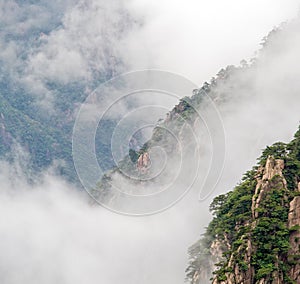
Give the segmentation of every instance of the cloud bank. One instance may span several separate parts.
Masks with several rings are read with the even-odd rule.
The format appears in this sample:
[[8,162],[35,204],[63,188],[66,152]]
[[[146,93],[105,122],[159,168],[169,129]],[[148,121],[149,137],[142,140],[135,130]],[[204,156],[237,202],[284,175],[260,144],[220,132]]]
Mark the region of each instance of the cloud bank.
[[[1,174],[0,215],[0,247],[2,252],[0,258],[0,275],[1,283],[99,283],[171,283],[183,283],[184,271],[186,261],[186,248],[192,240],[190,230],[195,228],[187,223],[189,212],[172,211],[146,218],[130,218],[112,213],[100,206],[92,207],[88,204],[86,195],[81,193],[76,194],[66,183],[48,174],[37,188],[22,182],[17,186],[12,186]],[[2,174],[7,173],[8,169],[2,164]],[[184,236],[181,231],[187,232]]]
[[[56,1],[25,4],[20,1],[2,1],[0,5],[4,27],[1,32],[1,70],[16,82],[26,85],[30,92],[37,94],[48,92],[46,81],[66,84],[80,80],[94,80],[95,73],[114,68],[122,62],[120,70],[136,68],[161,68],[180,73],[199,82],[207,80],[222,66],[238,62],[243,58],[249,58],[257,48],[260,40],[273,26],[295,14],[298,6],[298,1],[278,2],[264,1],[246,1],[241,4],[233,0],[226,4],[216,1],[201,3],[193,1],[183,5],[178,1],[162,1],[158,4],[144,1],[131,1],[125,5],[121,2],[75,1]],[[196,239],[208,220],[207,208],[209,200],[197,203],[197,186],[183,201],[164,213],[145,218],[130,218],[112,213],[100,207],[90,207],[85,195],[76,191],[59,178],[47,174],[39,186],[28,185],[19,173],[11,172],[11,167],[2,163],[0,178],[0,277],[1,283],[96,283],[113,284],[118,283],[173,284],[182,283],[187,262],[186,249]],[[239,179],[242,173],[253,165],[262,148],[278,140],[288,141],[296,130],[299,119],[299,54],[300,40],[298,35],[299,24],[296,20],[283,34],[279,33],[261,55],[256,67],[235,75],[217,90],[220,96],[224,93],[231,94],[220,107],[227,136],[227,157],[225,170],[215,194],[229,190]],[[236,81],[240,82],[238,90],[233,88]]]

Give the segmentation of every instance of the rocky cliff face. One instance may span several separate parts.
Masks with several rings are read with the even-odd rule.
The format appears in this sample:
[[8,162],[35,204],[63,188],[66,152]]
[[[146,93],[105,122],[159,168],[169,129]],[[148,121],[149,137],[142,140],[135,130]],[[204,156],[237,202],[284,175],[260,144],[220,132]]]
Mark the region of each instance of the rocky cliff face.
[[[290,205],[290,209],[288,217],[288,226],[291,231],[290,240],[290,244],[291,246],[289,251],[289,255],[290,261],[295,263],[295,265],[291,268],[290,272],[290,276],[295,282],[296,283],[300,283],[300,257],[299,259],[300,251],[300,232],[299,228],[300,222],[300,196],[296,196],[291,202]],[[300,191],[300,183],[298,183],[298,187],[297,189],[299,193]]]
[[[285,160],[268,156],[264,165],[257,167],[249,178],[245,181],[233,192],[214,201],[214,208],[217,212],[216,216],[209,226],[204,240],[209,245],[209,260],[214,259],[215,266],[210,268],[213,272],[210,283],[217,284],[275,284],[300,283],[300,195],[300,183],[295,183],[295,190],[290,192],[285,175]],[[199,262],[198,266],[194,271],[191,283],[198,284],[207,281],[200,277],[203,273],[203,263]],[[244,200],[249,200],[244,205],[238,206]],[[244,190],[244,198],[239,195],[239,191],[243,194]]]
[[[284,160],[280,159],[275,159],[272,157],[268,157],[265,167],[260,167],[257,171],[255,192],[252,198],[252,204],[251,208],[252,218],[250,226],[253,232],[262,218],[268,218],[269,212],[262,214],[262,210],[266,209],[264,203],[269,196],[274,194],[274,190],[281,190],[283,194],[280,206],[289,208],[289,213],[287,221],[288,228],[292,228],[300,224],[300,196],[294,197],[292,201],[288,204],[288,197],[287,182],[283,175],[284,165]],[[261,284],[284,284],[288,281],[284,276],[284,272],[280,267],[279,262],[287,262],[286,255],[278,252],[275,253],[273,263],[275,268],[272,273],[263,277],[258,281],[255,277],[256,272],[255,265],[251,265],[254,252],[257,251],[257,243],[252,236],[252,231],[242,236],[243,243],[230,255],[230,259],[228,263],[228,268],[232,270],[226,273],[226,281],[220,281],[216,276],[213,281],[213,284],[235,284],[239,283],[244,284],[250,284],[254,283]],[[299,229],[291,232],[289,240],[290,244],[289,256],[293,259],[293,264],[289,268],[288,274],[294,283],[300,283],[299,264],[299,259],[292,257],[299,255],[299,246],[298,242],[300,235]],[[243,268],[241,264],[235,261],[236,254],[241,254],[243,261],[248,266]],[[269,247],[270,251],[273,248]],[[246,245],[245,249],[242,248]]]
[[[274,158],[270,157],[267,160],[265,167],[260,167],[257,172],[257,177],[256,175],[257,183],[255,193],[252,199],[252,215],[253,219],[258,218],[258,210],[261,202],[270,191],[275,187],[280,186],[283,190],[287,190],[287,183],[284,177],[282,172],[284,168],[284,161],[280,159],[275,160]],[[277,179],[273,180],[277,175]]]
[[144,152],[146,153],[142,153],[139,157],[137,161],[137,167],[140,172],[145,173],[150,165],[151,164],[150,157],[148,152]]
[[[268,279],[262,278],[258,282],[254,280],[256,271],[253,265],[251,265],[251,259],[254,252],[257,248],[255,243],[253,240],[251,232],[248,232],[241,236],[240,240],[240,244],[230,255],[227,267],[228,272],[225,273],[226,280],[222,280],[217,275],[213,280],[213,284],[235,284],[240,283],[247,284],[256,283],[263,284],[270,283],[278,284],[285,283],[279,270],[274,271],[271,277],[268,277]],[[252,220],[242,225],[254,229],[259,220],[260,210],[263,202],[268,194],[272,194],[272,190],[275,188],[279,188],[283,191],[287,191],[287,183],[282,172],[284,168],[284,161],[280,159],[275,159],[272,157],[268,157],[265,167],[260,167],[257,171],[255,192],[252,198],[251,212]],[[236,255],[238,254],[243,261],[236,261]],[[236,225],[235,229],[239,231],[241,225]],[[274,257],[278,262],[280,258],[278,254]],[[275,267],[278,267],[278,263],[274,262]],[[230,241],[228,245],[230,248]]]

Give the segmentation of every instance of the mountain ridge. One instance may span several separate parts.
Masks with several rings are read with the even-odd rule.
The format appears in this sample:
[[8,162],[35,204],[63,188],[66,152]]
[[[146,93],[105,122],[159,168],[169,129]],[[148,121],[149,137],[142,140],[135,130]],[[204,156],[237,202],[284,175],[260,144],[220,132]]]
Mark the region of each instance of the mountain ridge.
[[259,164],[246,174],[240,184],[232,191],[226,194],[218,196],[214,199],[210,207],[214,217],[202,238],[189,250],[190,258],[190,263],[187,269],[187,279],[193,284],[197,284],[203,281],[209,281],[209,275],[213,275],[209,283],[218,284],[275,284],[292,283],[296,284],[300,282],[300,248],[299,244],[300,236],[300,156],[300,127],[294,138],[289,144],[278,143],[266,148],[259,160]]

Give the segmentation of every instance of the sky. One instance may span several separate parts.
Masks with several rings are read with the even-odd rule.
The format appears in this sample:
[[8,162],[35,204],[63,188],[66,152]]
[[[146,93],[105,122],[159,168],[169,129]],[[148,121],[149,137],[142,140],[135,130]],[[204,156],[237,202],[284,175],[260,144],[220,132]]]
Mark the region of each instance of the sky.
[[[1,0],[0,5],[0,17],[3,21],[1,30],[0,47],[1,68],[9,73],[12,81],[23,85],[32,93],[42,97],[43,103],[51,107],[51,90],[47,89],[47,82],[66,84],[82,80],[88,85],[94,80],[95,71],[102,71],[113,66],[115,73],[151,68],[161,69],[180,74],[200,85],[229,64],[239,65],[240,59],[250,60],[259,48],[262,39],[273,27],[298,15],[300,1],[290,0],[230,1],[151,1],[145,0],[117,1],[78,1],[52,2],[42,1],[40,6],[23,4],[18,6],[13,0]],[[33,187],[25,182],[18,164],[12,166],[2,162],[0,173],[0,282],[5,284],[24,283],[51,283],[152,284],[181,284],[184,280],[184,271],[187,265],[187,248],[200,236],[209,220],[208,207],[209,199],[198,203],[198,188],[176,206],[160,214],[141,218],[121,216],[99,207],[89,207],[86,195],[74,193],[74,188],[49,171],[44,174],[44,181]],[[298,35],[299,27],[291,27],[285,36],[275,39],[257,70],[236,76],[235,80],[251,82],[243,90],[233,90],[231,99],[220,108],[226,133],[227,150],[224,173],[215,194],[230,190],[239,180],[242,174],[253,165],[262,148],[278,140],[289,141],[296,130],[299,122],[298,69],[300,41]],[[19,35],[18,39],[6,40],[8,35]],[[218,90],[220,94],[229,86],[223,86]],[[167,102],[163,102],[165,107],[173,107]],[[40,34],[41,26],[45,32]]]
[[[42,1],[37,4],[19,4],[13,0],[2,0],[0,4],[0,14],[3,21],[0,57],[12,76],[36,94],[44,93],[51,97],[51,93],[44,82],[57,82],[65,84],[83,80],[88,83],[95,79],[95,73],[112,68],[115,75],[125,72],[151,68],[160,69],[180,74],[200,85],[205,81],[209,81],[221,68],[231,64],[238,65],[242,59],[250,60],[259,48],[262,38],[277,25],[298,15],[300,0],[278,0],[246,1],[230,0],[225,2],[220,0],[206,1],[189,0],[184,2],[177,0],[147,1],[149,0],[82,1],[70,0],[63,3],[56,1],[52,2]],[[19,36],[17,41],[10,37]],[[123,62],[121,69],[119,61]],[[12,39],[6,41],[7,36]]]
[[190,79],[197,84],[201,84],[205,81],[209,81],[220,69],[228,65],[238,65],[242,59],[250,60],[260,47],[260,42],[275,26],[296,16],[299,10],[300,2],[296,0],[278,0],[274,1],[270,0],[254,1],[249,0],[241,1],[235,0],[223,1],[219,0],[207,1],[188,0],[184,2],[176,0],[172,1],[166,0],[158,1],[136,0],[129,3],[138,16],[143,15],[144,24],[141,29],[131,35],[133,40],[129,40],[129,52],[125,50],[134,69],[142,69],[148,66],[165,70],[180,74]]

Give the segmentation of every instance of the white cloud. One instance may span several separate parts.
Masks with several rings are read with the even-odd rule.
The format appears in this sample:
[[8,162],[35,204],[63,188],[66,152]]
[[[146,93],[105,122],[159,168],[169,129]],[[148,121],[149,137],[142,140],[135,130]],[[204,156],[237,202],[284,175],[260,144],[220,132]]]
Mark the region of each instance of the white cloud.
[[120,59],[117,51],[119,42],[119,38],[123,36],[123,32],[131,24],[126,9],[121,1],[108,2],[90,1],[81,1],[66,12],[62,20],[62,24],[58,29],[54,30],[47,36],[42,37],[43,42],[37,50],[33,50],[28,62],[28,72],[29,76],[35,76],[42,79],[61,83],[65,84],[79,80],[83,80],[88,81],[92,79],[97,79],[96,75],[114,70],[119,68],[118,64]]
[[133,69],[138,69],[150,67],[159,68],[184,75],[199,84],[213,76],[223,67],[228,65],[237,64],[243,59],[250,59],[258,48],[262,38],[275,26],[282,22],[290,19],[296,15],[300,5],[299,0],[281,1],[264,0],[260,1],[240,1],[236,0],[224,1],[217,0],[207,1],[188,0],[184,2],[180,0],[167,0],[152,2],[145,0],[131,1],[131,7],[136,14],[144,16],[145,20],[142,28],[131,34],[130,39],[125,42],[128,46],[124,53]]
[[[2,14],[7,32],[20,35],[47,24],[52,15],[60,15],[56,21],[63,23],[50,30],[47,35],[38,35],[39,44],[24,47],[19,45],[28,41],[1,41],[0,58],[4,60],[7,68],[22,67],[21,79],[26,81],[32,92],[41,93],[47,92],[43,83],[47,80],[66,83],[82,79],[91,79],[94,71],[100,71],[113,66],[116,53],[131,68],[157,67],[180,73],[199,82],[207,80],[223,66],[238,62],[243,58],[250,58],[259,41],[273,26],[295,14],[298,6],[298,1],[230,1],[190,2],[170,1],[151,2],[138,0],[125,5],[134,17],[144,23],[139,29],[135,25],[128,37],[119,38],[125,19],[120,2],[82,2],[76,6],[71,0],[63,9],[59,0],[40,13],[36,7],[17,5],[15,1],[1,2]],[[188,196],[184,201],[165,213],[141,219],[115,215],[101,208],[88,206],[84,197],[71,190],[68,184],[49,175],[42,184],[33,188],[27,184],[18,175],[19,183],[10,184],[10,177],[17,179],[3,164],[0,177],[0,283],[102,283],[106,284],[125,283],[141,283],[150,284],[182,283],[186,264],[186,248],[199,236],[198,232],[207,221],[207,203],[196,203],[194,195]],[[235,77],[235,80],[247,80],[252,87],[234,91],[232,100],[221,107],[227,134],[227,162],[223,178],[216,193],[231,189],[243,172],[253,164],[261,148],[278,140],[290,140],[299,120],[299,67],[299,41],[291,28],[291,35],[285,40],[280,39],[264,58],[264,63],[257,70]],[[30,57],[23,61],[19,56],[23,51]],[[30,17],[22,22],[23,8]],[[36,20],[32,20],[32,14],[42,15]],[[282,52],[278,53],[277,47],[281,45]]]
[[107,284],[124,283],[137,284],[141,282],[147,284],[183,283],[186,261],[186,248],[193,240],[190,232],[195,230],[189,220],[189,211],[181,212],[180,208],[156,216],[141,218],[128,217],[112,213],[98,206],[92,207],[88,205],[85,194],[79,193],[60,180],[52,176],[46,176],[44,182],[37,187],[23,183],[21,188],[14,187],[0,175],[1,188],[0,199],[0,277],[1,283],[65,283],[92,283],[103,283]]
[[[0,41],[3,50],[0,55],[6,67],[13,71],[15,77],[19,76],[33,92],[42,92],[35,90],[37,84],[46,88],[43,92],[48,92],[44,83],[48,81],[66,84],[80,80],[89,81],[99,77],[104,71],[109,74],[147,68],[158,68],[181,74],[200,84],[214,75],[221,68],[229,64],[238,64],[242,58],[250,59],[259,47],[259,42],[274,26],[296,15],[300,0],[278,1],[265,0],[261,1],[242,1],[232,0],[224,2],[218,0],[210,1],[201,1],[191,0],[187,2],[165,0],[157,2],[151,2],[147,0],[115,1],[64,1],[42,2],[38,4],[20,3],[12,0],[7,0],[0,3],[0,13],[5,25],[4,34],[18,36],[18,40]],[[46,30],[46,34],[39,33]]]

